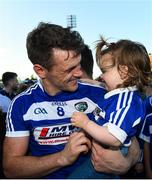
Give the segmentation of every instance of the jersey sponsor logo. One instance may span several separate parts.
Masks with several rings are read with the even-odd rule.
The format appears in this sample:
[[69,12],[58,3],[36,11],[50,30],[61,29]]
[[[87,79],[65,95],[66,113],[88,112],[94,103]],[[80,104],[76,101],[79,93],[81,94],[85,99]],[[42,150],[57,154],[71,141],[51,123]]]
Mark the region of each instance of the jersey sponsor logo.
[[40,127],[38,127],[33,130],[33,134],[35,138],[35,140],[39,143],[37,144],[44,145],[56,145],[60,144],[67,143],[67,141],[69,137],[70,134],[74,132],[79,131],[79,128],[72,126],[71,123],[69,123],[65,124],[52,126]]
[[48,114],[48,112],[44,109],[46,108],[38,108],[34,109],[34,114],[42,114],[40,113],[44,114]]
[[83,112],[87,110],[88,106],[87,102],[79,102],[75,104],[76,111],[77,110],[81,112]]
[[60,101],[54,101],[56,102],[51,102],[51,105],[54,106],[67,106],[67,103],[63,101],[64,102]]

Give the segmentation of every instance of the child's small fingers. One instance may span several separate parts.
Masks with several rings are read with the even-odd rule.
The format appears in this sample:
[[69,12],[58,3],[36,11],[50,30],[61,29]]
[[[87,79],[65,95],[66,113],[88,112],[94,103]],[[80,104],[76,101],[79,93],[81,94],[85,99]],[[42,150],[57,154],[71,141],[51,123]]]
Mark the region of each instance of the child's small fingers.
[[73,116],[75,116],[77,113],[78,112],[73,112]]
[[71,122],[75,121],[74,120],[73,116],[71,119]]
[[75,126],[75,123],[74,122],[70,123],[74,126]]

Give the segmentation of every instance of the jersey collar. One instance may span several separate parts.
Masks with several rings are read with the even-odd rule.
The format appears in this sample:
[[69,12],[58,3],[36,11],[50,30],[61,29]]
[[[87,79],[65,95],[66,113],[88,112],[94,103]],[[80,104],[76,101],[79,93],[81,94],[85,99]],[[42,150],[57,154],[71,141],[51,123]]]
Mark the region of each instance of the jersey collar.
[[130,86],[132,87],[122,88],[118,88],[111,91],[105,94],[104,98],[107,99],[112,96],[118,94],[126,92],[135,91],[139,90],[137,88],[137,86]]

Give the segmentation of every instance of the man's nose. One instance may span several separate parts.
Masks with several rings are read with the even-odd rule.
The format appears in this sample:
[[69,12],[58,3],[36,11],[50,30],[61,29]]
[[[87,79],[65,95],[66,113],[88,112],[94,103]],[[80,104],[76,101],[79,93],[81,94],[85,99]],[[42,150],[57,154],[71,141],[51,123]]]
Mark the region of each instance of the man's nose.
[[77,77],[81,77],[83,73],[81,69],[82,68],[77,68],[73,70],[73,76]]

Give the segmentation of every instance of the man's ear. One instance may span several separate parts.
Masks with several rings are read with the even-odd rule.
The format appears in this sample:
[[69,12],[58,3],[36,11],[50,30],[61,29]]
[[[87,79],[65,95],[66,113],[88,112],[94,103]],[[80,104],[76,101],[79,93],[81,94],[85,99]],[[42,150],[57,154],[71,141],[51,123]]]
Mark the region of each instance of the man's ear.
[[36,74],[42,79],[44,79],[46,76],[46,68],[45,68],[38,64],[34,64],[33,68]]
[[128,78],[128,67],[124,65],[119,65],[119,73],[122,80],[124,80]]

